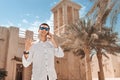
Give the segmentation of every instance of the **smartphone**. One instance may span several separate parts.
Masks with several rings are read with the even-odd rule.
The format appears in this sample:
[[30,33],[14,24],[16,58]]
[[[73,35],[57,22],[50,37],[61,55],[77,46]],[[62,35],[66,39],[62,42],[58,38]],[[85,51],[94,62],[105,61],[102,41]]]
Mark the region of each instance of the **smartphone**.
[[48,34],[46,35],[49,35],[49,31]]
[[51,37],[51,36],[49,32],[48,31],[47,38],[50,39]]

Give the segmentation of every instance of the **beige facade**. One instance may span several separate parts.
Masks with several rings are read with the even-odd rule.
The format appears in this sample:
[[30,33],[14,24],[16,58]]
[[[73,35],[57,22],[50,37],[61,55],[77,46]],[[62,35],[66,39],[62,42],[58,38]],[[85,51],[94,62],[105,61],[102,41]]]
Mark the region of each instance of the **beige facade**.
[[13,27],[7,28],[0,26],[0,68],[2,68],[6,69],[6,70],[8,73],[7,78],[6,76],[5,80],[30,80],[31,71],[31,67],[27,68],[23,68],[21,60],[22,55],[24,50],[25,38],[33,38],[33,32],[29,31],[27,31],[23,34],[21,34],[26,36],[23,38],[19,36],[19,30],[20,32],[19,28]]
[[[120,65],[120,58],[119,60],[120,56],[118,56],[107,54],[109,57],[109,59],[104,56],[103,57],[102,61],[103,65],[103,67],[105,78],[119,78],[120,80],[120,67],[119,69]],[[96,55],[94,55],[91,63],[92,70],[92,74],[93,78],[98,78],[98,74],[99,70],[98,61]]]
[[75,3],[70,0],[61,0],[60,2],[51,9],[53,13],[54,17],[54,33],[58,35],[60,35],[60,34],[65,32],[65,26],[69,24],[71,24],[78,20],[79,18],[79,11],[81,7],[81,6]]

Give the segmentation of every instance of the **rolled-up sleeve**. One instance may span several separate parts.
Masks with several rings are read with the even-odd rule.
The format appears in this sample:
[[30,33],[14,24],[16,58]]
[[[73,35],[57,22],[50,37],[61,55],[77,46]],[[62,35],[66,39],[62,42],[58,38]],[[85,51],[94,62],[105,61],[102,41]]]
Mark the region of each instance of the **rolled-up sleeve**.
[[27,60],[23,54],[22,59],[22,63],[24,67],[28,67],[32,62],[33,60],[33,56],[34,50],[33,46],[32,46],[29,51],[29,54]]
[[61,47],[60,46],[57,48],[55,48],[55,56],[58,57],[63,57],[64,55],[64,53]]

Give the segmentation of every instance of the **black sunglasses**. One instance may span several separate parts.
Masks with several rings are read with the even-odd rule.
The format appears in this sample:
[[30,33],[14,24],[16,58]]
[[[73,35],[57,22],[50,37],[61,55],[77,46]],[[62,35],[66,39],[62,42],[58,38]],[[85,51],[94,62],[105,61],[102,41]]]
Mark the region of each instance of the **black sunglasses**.
[[49,28],[43,27],[41,27],[38,29],[42,30],[46,29],[44,30],[49,31]]

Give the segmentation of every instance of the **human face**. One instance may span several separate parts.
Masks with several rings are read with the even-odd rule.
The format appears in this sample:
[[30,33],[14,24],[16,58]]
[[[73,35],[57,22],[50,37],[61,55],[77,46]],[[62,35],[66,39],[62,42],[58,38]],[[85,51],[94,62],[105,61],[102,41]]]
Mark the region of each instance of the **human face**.
[[38,31],[41,36],[46,36],[47,35],[49,31],[49,27],[46,25],[41,25],[39,29],[39,31]]

